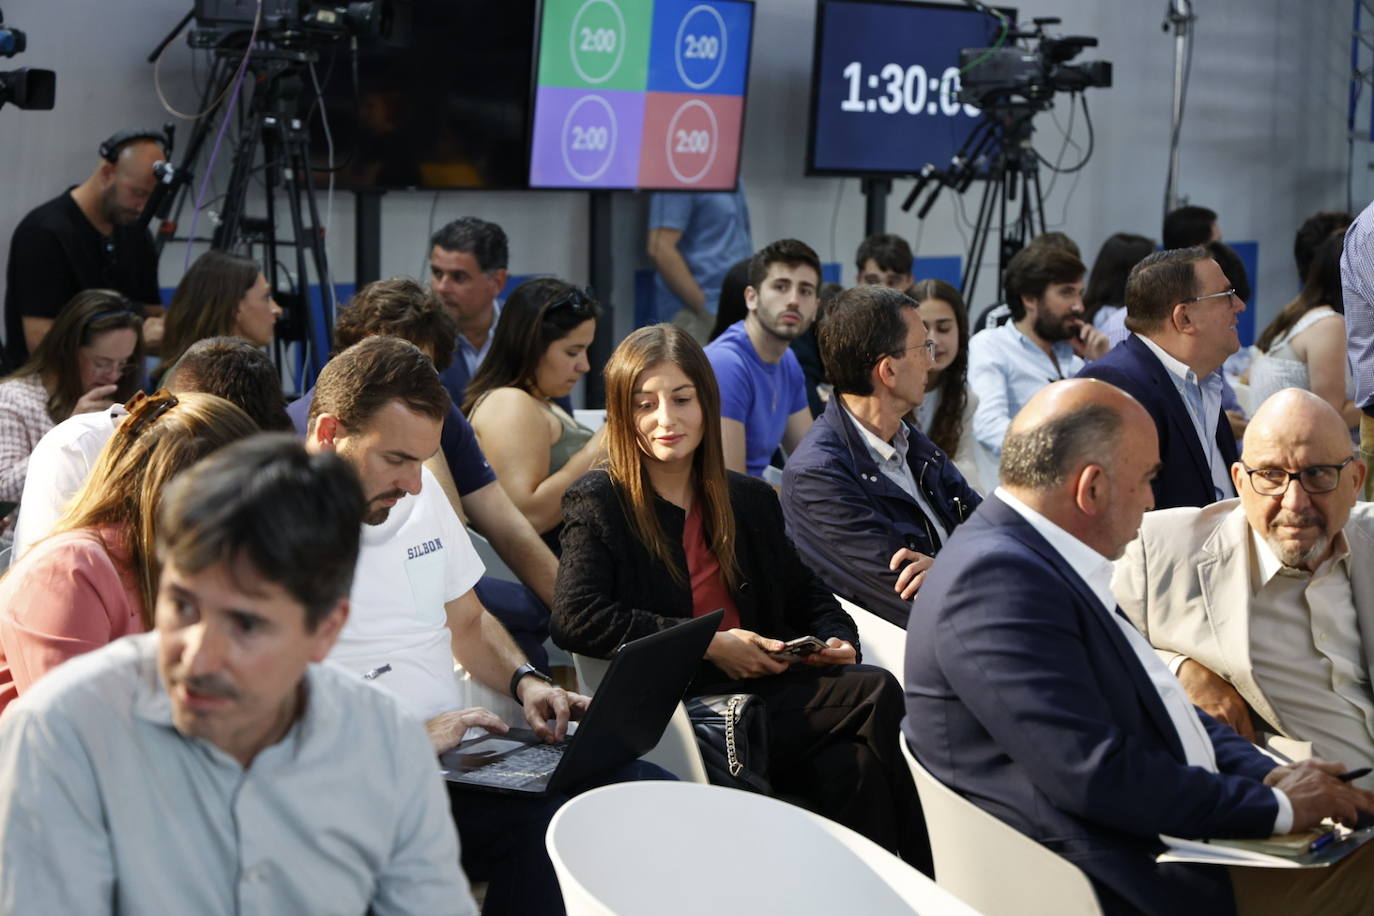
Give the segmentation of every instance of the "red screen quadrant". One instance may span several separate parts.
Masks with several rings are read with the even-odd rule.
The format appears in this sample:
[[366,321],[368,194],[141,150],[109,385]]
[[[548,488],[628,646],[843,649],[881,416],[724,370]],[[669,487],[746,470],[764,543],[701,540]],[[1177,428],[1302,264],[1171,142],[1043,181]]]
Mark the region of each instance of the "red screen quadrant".
[[638,184],[642,187],[677,187],[707,190],[730,190],[734,188],[742,125],[743,99],[739,96],[647,92],[645,96],[643,135]]

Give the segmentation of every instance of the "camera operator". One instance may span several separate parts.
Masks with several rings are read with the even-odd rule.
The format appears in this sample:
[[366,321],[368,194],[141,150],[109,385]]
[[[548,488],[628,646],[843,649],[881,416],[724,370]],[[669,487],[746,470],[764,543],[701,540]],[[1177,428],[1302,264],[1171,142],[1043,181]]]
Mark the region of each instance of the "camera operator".
[[86,288],[115,289],[143,306],[145,341],[154,348],[161,337],[161,313],[156,252],[150,231],[135,224],[156,182],[153,164],[168,159],[166,137],[158,131],[128,130],[113,135],[99,146],[100,164],[86,180],[30,211],[14,230],[7,268],[5,304],[6,356],[11,366],[20,366],[45,335],[64,304]]

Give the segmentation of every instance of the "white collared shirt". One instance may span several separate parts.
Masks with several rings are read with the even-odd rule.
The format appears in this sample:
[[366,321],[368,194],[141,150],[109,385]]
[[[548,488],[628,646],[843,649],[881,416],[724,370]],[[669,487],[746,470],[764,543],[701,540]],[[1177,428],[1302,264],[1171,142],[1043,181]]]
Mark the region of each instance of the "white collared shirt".
[[[1111,585],[1113,562],[1022,502],[1002,487],[998,487],[994,494],[1027,521],[1050,545],[1088,586],[1110,619],[1117,625],[1153,684],[1175,729],[1185,753],[1186,762],[1214,773],[1218,772],[1215,751],[1208,734],[1183,688],[1144,637],[1117,608]],[[1279,789],[1273,789],[1279,808],[1273,833],[1287,833],[1291,827],[1293,815],[1290,801]]]
[[[1195,372],[1147,337],[1136,334],[1166,368],[1187,410],[1210,470],[1216,501],[1235,496],[1228,466],[1215,440],[1221,414],[1222,396],[1222,379],[1215,371],[1200,382]],[[1193,402],[1189,388],[1200,394],[1201,414]]]
[[921,490],[906,459],[909,447],[909,438],[905,423],[899,423],[898,430],[891,443],[884,441],[871,431],[850,412],[841,399],[841,406],[849,420],[858,431],[871,457],[885,476],[914,500],[938,534],[941,544],[948,539],[950,534]]

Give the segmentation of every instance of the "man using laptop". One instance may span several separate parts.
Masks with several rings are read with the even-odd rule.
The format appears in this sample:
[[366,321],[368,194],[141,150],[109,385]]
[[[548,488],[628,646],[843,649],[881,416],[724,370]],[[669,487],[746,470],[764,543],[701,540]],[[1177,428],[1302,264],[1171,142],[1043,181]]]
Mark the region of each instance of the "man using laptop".
[[476,908],[459,867],[454,828],[443,812],[444,793],[423,732],[395,703],[335,668],[319,665],[345,623],[364,501],[356,476],[333,456],[310,457],[288,436],[258,436],[228,447],[176,479],[164,496],[158,528],[162,566],[155,632],[123,639],[64,664],[8,708],[0,726],[0,911],[20,913],[277,913],[476,914]]
[[[504,734],[509,726],[485,708],[467,708],[454,673],[455,660],[481,685],[509,693],[523,706],[528,727],[547,741],[563,740],[569,719],[581,718],[589,698],[562,690],[530,665],[501,624],[485,610],[472,589],[484,570],[459,519],[423,462],[437,451],[449,397],[428,357],[412,344],[389,336],[366,338],[333,358],[319,376],[308,418],[307,449],[312,452],[334,451],[358,471],[367,501],[349,619],[328,660],[400,701],[401,705],[424,722],[436,754],[456,746],[471,727]],[[549,820],[566,797],[556,793],[529,799],[490,795],[449,786],[451,808],[464,848],[463,866],[472,879],[489,881],[485,913],[562,913],[561,894],[542,840]],[[647,764],[633,764],[629,779],[643,772],[663,773]]]

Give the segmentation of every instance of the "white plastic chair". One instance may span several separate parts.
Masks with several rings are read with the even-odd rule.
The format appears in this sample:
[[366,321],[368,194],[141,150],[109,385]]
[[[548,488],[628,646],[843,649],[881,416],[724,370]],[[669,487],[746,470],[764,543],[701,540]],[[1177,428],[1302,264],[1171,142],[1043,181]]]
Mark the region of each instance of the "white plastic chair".
[[[658,744],[641,758],[662,767],[684,781],[707,785],[709,781],[685,706],[679,702]],[[594,694],[609,665],[608,661],[578,654],[571,653],[580,684],[590,693]]]
[[595,789],[571,800],[552,818],[545,841],[557,874],[569,916],[624,914],[664,916],[755,916],[766,913],[884,916],[976,916],[975,911],[890,853],[846,827],[776,799],[725,787],[665,782],[631,782]]
[[837,595],[835,596],[841,606],[854,620],[858,629],[864,663],[882,667],[895,675],[899,682],[904,681],[904,660],[907,634],[905,630]]
[[987,916],[1099,916],[1102,912],[1089,880],[1077,866],[978,807],[939,781],[915,760],[903,735],[898,738],[920,797],[932,849],[937,884]]

